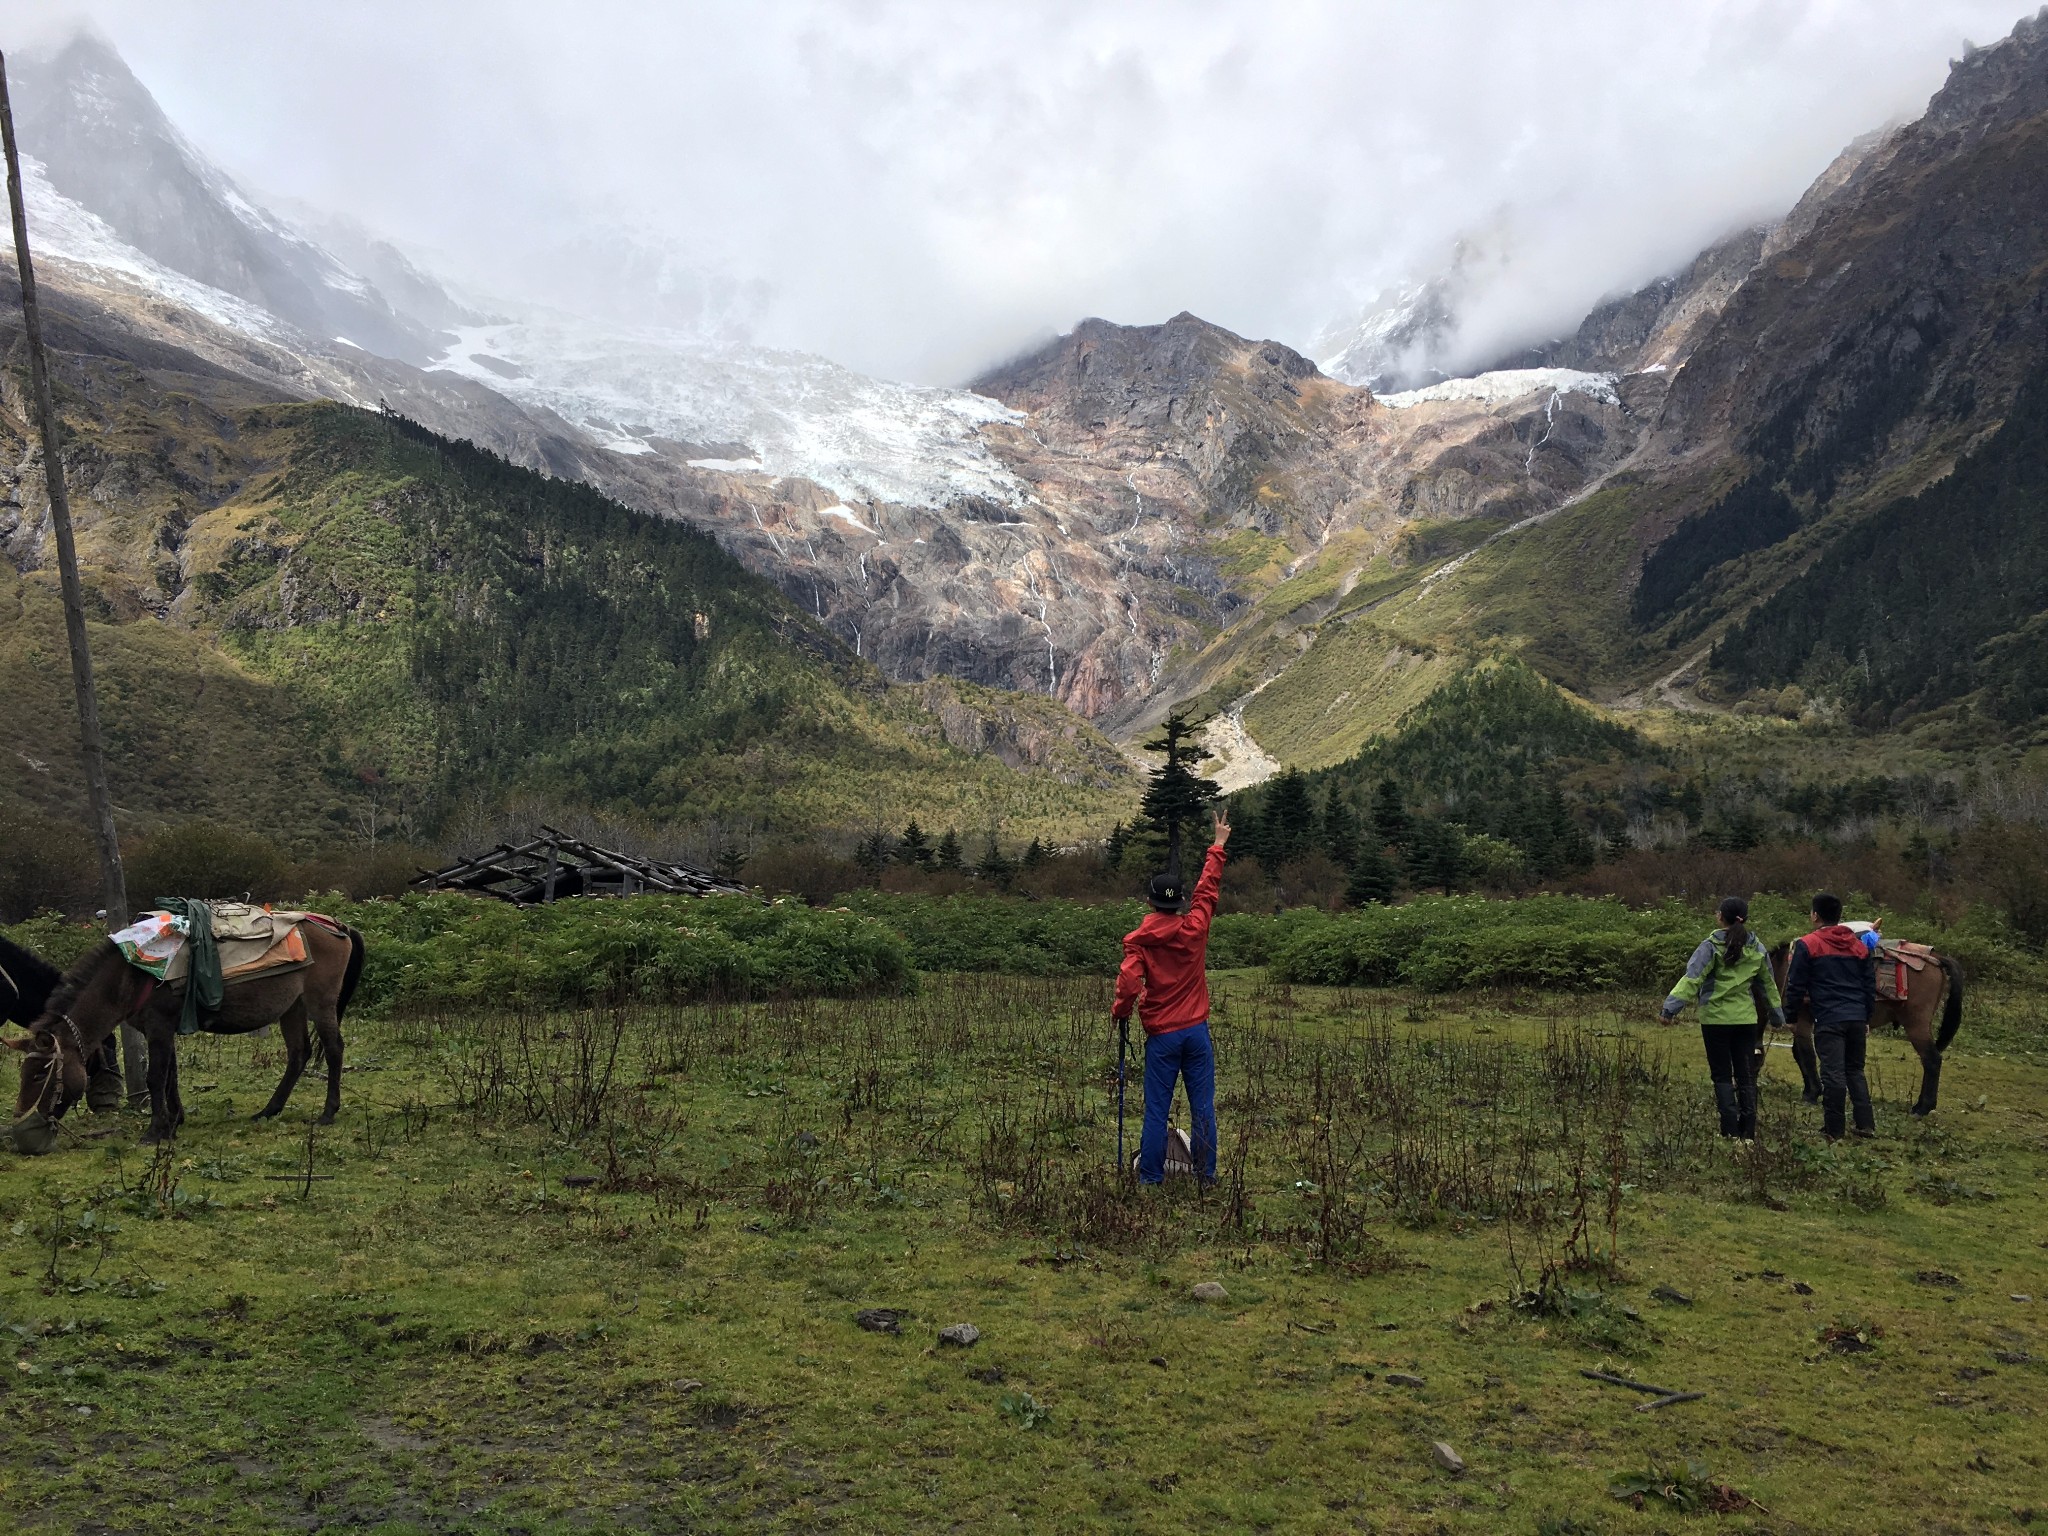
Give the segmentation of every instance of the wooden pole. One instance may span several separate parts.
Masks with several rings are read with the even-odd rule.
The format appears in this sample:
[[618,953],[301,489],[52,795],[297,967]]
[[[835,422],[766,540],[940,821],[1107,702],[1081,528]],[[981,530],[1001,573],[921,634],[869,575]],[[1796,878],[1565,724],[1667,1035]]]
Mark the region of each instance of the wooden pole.
[[[39,422],[47,496],[56,540],[62,597],[81,735],[81,750],[90,807],[99,846],[103,896],[108,926],[115,929],[127,925],[128,913],[124,876],[105,766],[103,744],[61,450],[60,425],[49,384],[4,54],[0,54],[0,143],[4,154],[34,408]],[[146,1093],[142,1038],[134,1028],[122,1027],[124,1079],[131,1100]]]

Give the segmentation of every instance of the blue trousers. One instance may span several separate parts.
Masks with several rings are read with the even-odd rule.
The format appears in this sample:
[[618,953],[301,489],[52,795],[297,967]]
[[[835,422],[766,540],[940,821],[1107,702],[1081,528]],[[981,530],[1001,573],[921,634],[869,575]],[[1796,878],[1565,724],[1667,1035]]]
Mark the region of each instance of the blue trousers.
[[1139,1177],[1142,1184],[1157,1184],[1163,1181],[1169,1113],[1177,1078],[1185,1083],[1191,1114],[1190,1137],[1200,1177],[1207,1182],[1216,1179],[1217,1137],[1214,1103],[1215,1084],[1214,1057],[1207,1021],[1201,1024],[1147,1039],[1144,1075],[1145,1114],[1139,1152]]

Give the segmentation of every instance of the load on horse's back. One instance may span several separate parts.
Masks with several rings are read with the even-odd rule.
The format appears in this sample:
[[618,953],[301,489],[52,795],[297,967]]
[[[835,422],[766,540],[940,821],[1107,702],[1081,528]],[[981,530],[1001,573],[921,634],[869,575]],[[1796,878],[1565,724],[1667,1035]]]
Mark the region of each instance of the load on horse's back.
[[[1910,1112],[1918,1117],[1932,1112],[1937,1106],[1943,1054],[1960,1028],[1964,998],[1964,973],[1959,963],[1926,945],[1877,939],[1871,928],[1874,947],[1869,963],[1875,968],[1876,994],[1869,1026],[1887,1023],[1900,1025],[1922,1062],[1921,1090]],[[1821,1101],[1822,1083],[1811,1013],[1791,1017],[1794,1056],[1802,1074],[1804,1098],[1809,1104]],[[1792,948],[1788,940],[1771,950],[1772,968],[1780,989],[1784,986]]]
[[103,1041],[124,1022],[133,1022],[148,1038],[151,1120],[145,1144],[168,1138],[182,1121],[175,1044],[179,1033],[242,1034],[279,1023],[287,1054],[284,1074],[258,1119],[280,1114],[311,1057],[310,1023],[328,1065],[327,1096],[320,1123],[331,1123],[338,1114],[343,1055],[340,1023],[362,973],[366,945],[360,932],[320,913],[276,911],[234,903],[167,902],[165,907],[96,945],[59,980],[32,1025],[30,1040],[7,1042],[24,1054],[13,1136],[22,1151],[45,1152],[55,1139],[57,1120],[84,1095],[89,1062]]

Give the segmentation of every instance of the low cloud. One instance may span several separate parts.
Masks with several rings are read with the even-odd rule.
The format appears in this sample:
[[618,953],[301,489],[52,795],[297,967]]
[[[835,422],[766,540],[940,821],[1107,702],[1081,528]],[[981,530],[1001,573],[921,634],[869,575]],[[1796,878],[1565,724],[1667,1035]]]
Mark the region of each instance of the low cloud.
[[[1965,41],[2002,37],[2019,13],[2011,0],[1591,0],[1529,8],[1472,0],[1116,4],[1055,0],[1004,6],[823,0],[714,5],[369,2],[324,7],[106,0],[81,6],[199,146],[257,187],[346,214],[424,252],[480,290],[803,348],[885,376],[950,383],[1088,314],[1145,323],[1187,308],[1241,332],[1307,345],[1325,324],[1391,283],[1437,269],[1460,237],[1484,231],[1506,254],[1469,344],[1477,356],[1567,328],[1597,297],[1656,277],[1734,227],[1781,213],[1848,139],[1891,118],[1916,115]],[[69,24],[22,0],[0,0],[9,47]]]

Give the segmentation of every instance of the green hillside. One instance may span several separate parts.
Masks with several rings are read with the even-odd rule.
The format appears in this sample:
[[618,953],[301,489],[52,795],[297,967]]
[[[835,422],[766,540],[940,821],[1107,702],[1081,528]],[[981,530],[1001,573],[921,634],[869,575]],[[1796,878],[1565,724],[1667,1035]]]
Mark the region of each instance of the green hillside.
[[1841,698],[1862,724],[1881,729],[1899,716],[1942,710],[1966,725],[2040,739],[2040,719],[2048,709],[2048,364],[2030,378],[1997,434],[1946,477],[1918,495],[1895,500],[1852,528],[1762,605],[1716,648],[1714,665],[1737,689],[1798,683]]
[[[330,404],[259,405],[213,424],[244,477],[223,500],[113,527],[102,517],[83,540],[101,619],[93,631],[105,683],[116,798],[133,819],[196,814],[249,821],[290,842],[346,837],[378,818],[429,836],[452,816],[517,799],[673,823],[719,822],[786,834],[915,814],[930,824],[1071,836],[1126,811],[1131,777],[1109,747],[1051,701],[954,687],[952,703],[1023,722],[1047,748],[1027,770],[949,745],[927,700],[889,685],[706,536],[680,523],[636,514],[578,483],[547,478],[399,419]],[[0,683],[37,701],[25,751],[50,768],[14,792],[16,800],[46,813],[74,804],[74,733],[51,579],[9,575]],[[127,599],[136,542],[162,541],[165,518],[177,521],[184,583],[168,623]]]

